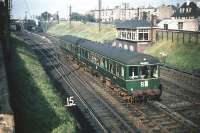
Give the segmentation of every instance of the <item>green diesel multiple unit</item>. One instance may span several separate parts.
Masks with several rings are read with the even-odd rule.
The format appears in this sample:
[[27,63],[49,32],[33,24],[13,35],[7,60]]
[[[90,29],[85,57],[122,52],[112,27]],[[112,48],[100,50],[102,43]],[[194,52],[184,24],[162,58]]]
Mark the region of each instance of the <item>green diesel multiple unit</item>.
[[102,75],[108,78],[113,82],[120,86],[122,89],[127,91],[131,95],[139,94],[142,95],[155,95],[158,99],[161,95],[161,88],[159,76],[159,61],[155,58],[151,56],[142,53],[134,52],[126,50],[119,48],[115,48],[110,45],[95,42],[71,36],[65,36],[61,39],[67,42],[61,46],[80,62],[85,64]]

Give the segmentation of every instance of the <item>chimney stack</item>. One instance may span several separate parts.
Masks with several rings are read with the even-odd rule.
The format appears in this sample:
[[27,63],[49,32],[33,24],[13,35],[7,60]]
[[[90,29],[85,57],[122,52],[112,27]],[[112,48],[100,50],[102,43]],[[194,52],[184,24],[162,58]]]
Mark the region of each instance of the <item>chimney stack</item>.
[[140,12],[138,11],[141,9],[137,8],[137,17],[139,21],[139,16]]

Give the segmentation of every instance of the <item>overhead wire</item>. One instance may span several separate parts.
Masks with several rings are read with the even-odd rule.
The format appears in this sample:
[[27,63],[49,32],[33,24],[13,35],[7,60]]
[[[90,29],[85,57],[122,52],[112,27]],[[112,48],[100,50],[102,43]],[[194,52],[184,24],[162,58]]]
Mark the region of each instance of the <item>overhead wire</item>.
[[30,8],[28,0],[24,0],[26,7],[28,11],[26,12],[28,13],[30,18],[32,17]]

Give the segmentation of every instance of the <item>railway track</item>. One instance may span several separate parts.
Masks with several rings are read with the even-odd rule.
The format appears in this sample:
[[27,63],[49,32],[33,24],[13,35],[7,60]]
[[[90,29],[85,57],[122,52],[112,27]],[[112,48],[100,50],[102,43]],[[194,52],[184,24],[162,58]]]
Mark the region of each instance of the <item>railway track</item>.
[[196,93],[199,95],[200,95],[200,77],[196,76],[192,74],[176,70],[177,69],[167,67],[165,66],[161,66],[161,78],[165,81],[167,81],[177,86],[178,86],[178,87],[191,92]]
[[[162,102],[149,102],[145,104],[137,104],[133,105],[129,103],[128,103],[121,97],[117,95],[118,93],[111,90],[109,86],[104,85],[98,81],[100,81],[101,80],[97,77],[93,77],[87,72],[81,69],[79,70],[73,72],[74,75],[70,78],[74,77],[71,81],[71,82],[75,82],[72,80],[78,80],[75,77],[79,77],[79,80],[81,77],[82,82],[88,86],[85,88],[90,88],[90,91],[94,90],[93,91],[93,96],[94,94],[98,97],[105,101],[110,105],[110,108],[115,108],[115,112],[119,115],[121,119],[129,125],[133,125],[135,126],[143,132],[178,132],[182,133],[193,132],[197,132],[198,128],[195,124],[181,115],[173,110],[170,110],[173,108],[169,108],[167,103],[165,107]],[[60,58],[62,62],[60,62],[64,67],[66,64],[71,67],[70,68],[66,68],[64,69],[68,69],[68,73],[73,70],[77,70],[75,69],[79,67],[75,63],[70,60],[66,60],[65,58],[61,59],[65,55],[60,55],[61,51],[56,51],[54,50],[51,56],[57,54]],[[56,40],[54,37],[50,36],[49,39],[50,40],[54,43],[59,43],[59,40]],[[167,95],[166,98],[170,98]],[[117,126],[121,126],[119,125],[114,125]]]
[[98,77],[95,82],[97,85],[94,84],[94,77],[91,77],[91,74],[81,73],[78,75],[86,75],[85,78],[87,77],[90,82],[94,87],[97,92],[98,90],[99,95],[101,95],[106,98],[106,100],[110,102],[113,107],[118,109],[118,112],[121,112],[122,116],[126,116],[127,121],[131,122],[143,131],[146,132],[172,132],[174,131],[182,133],[183,132],[188,132],[191,130],[189,126],[185,128],[186,122],[185,124],[181,122],[176,119],[177,116],[172,115],[171,111],[166,112],[163,108],[161,111],[160,106],[160,104],[153,105],[156,104],[152,102],[143,105],[137,104],[139,105],[133,105],[129,104],[123,99],[117,95],[117,91],[115,94],[108,86],[106,92],[102,91],[100,86],[102,85],[98,84],[99,80]]
[[182,88],[179,86],[166,81],[162,81],[163,87],[163,92],[162,99],[161,103],[168,107],[168,108],[181,115],[190,121],[194,123],[192,124],[197,126],[196,127],[200,129],[200,101],[199,94],[197,93],[195,93],[187,89]]
[[[45,46],[46,42],[40,43],[40,45],[36,45],[32,42],[31,42],[34,48],[35,49],[40,52],[40,54],[44,57],[45,57],[46,62],[45,62],[49,67],[50,65],[50,69],[55,69],[59,74],[65,81],[69,88],[71,88],[74,94],[76,94],[75,102],[79,104],[82,104],[87,109],[86,113],[89,113],[92,117],[93,118],[91,122],[92,122],[96,121],[97,125],[103,130],[100,131],[105,132],[134,132],[135,129],[134,129],[133,125],[129,125],[111,106],[94,92],[92,87],[89,85],[83,80],[77,76],[74,76],[74,71],[77,69],[70,69],[62,64],[59,60],[57,55],[56,54],[53,49],[46,45]],[[99,127],[98,129],[95,131],[99,131]],[[81,103],[78,102],[81,101]]]

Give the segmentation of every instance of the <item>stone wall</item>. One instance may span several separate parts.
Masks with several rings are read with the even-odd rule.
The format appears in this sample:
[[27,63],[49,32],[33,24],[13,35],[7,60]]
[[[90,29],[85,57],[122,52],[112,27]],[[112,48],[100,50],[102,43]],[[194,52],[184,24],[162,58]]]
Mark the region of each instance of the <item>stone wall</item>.
[[0,133],[12,133],[16,132],[14,130],[14,119],[12,110],[10,106],[9,95],[9,91],[8,86],[7,77],[5,69],[3,54],[1,44],[0,45]]

